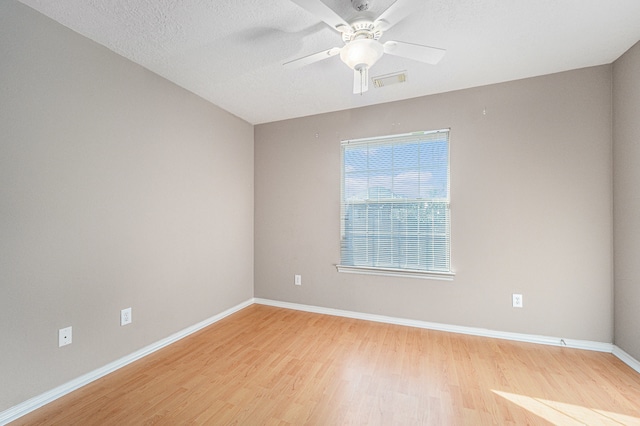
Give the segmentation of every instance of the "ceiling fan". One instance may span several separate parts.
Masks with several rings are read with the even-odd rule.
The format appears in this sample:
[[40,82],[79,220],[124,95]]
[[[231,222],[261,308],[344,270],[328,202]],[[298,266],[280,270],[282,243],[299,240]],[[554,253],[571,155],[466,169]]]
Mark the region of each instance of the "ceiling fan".
[[[424,5],[424,0],[397,0],[375,19],[357,18],[350,23],[346,21],[320,0],[290,0],[294,3],[316,16],[341,34],[345,45],[341,47],[335,47],[284,63],[284,67],[296,67],[303,66],[335,56],[339,54],[342,61],[354,71],[354,94],[362,94],[368,90],[368,71],[384,54],[388,54],[407,58],[429,64],[435,64],[439,62],[447,50],[429,46],[398,41],[387,41],[382,44],[379,40],[387,30]],[[369,4],[369,0],[351,0],[352,6],[358,11],[367,11]]]

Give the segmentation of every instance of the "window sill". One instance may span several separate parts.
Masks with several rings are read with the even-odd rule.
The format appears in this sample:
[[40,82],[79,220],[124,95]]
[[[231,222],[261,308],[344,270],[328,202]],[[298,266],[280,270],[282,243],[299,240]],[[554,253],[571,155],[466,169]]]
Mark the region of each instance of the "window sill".
[[404,277],[441,280],[452,281],[455,275],[455,272],[430,272],[410,270],[387,268],[365,267],[341,265],[336,265],[337,271],[344,273],[349,273],[373,275],[400,277]]

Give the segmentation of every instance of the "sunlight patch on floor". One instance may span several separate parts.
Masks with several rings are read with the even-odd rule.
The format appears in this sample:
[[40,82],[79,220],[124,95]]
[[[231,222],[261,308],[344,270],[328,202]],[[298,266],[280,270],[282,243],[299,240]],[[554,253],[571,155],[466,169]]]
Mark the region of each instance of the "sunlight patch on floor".
[[623,425],[627,426],[636,425],[640,426],[640,418],[576,405],[553,401],[500,391],[491,390],[496,394],[514,403],[554,424],[561,425]]

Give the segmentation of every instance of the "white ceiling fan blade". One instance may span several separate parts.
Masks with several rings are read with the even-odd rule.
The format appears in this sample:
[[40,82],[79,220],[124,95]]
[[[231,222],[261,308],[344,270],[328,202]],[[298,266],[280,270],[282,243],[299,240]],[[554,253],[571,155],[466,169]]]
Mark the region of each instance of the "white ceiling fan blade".
[[354,84],[353,93],[362,95],[364,92],[368,91],[368,85],[369,75],[367,67],[362,67],[358,69],[354,69]]
[[299,68],[310,64],[316,62],[329,58],[336,55],[340,53],[341,48],[336,47],[319,52],[313,54],[289,61],[283,64],[284,67],[289,68]]
[[425,3],[424,0],[396,0],[393,4],[386,9],[374,22],[375,27],[383,32],[389,29],[417,10],[423,8]]
[[314,15],[323,21],[331,27],[342,33],[343,32],[350,32],[351,28],[349,24],[335,12],[320,0],[291,0],[291,1]]
[[429,46],[397,41],[388,41],[383,45],[384,49],[384,53],[402,57],[433,65],[438,63],[442,58],[446,52],[446,50]]

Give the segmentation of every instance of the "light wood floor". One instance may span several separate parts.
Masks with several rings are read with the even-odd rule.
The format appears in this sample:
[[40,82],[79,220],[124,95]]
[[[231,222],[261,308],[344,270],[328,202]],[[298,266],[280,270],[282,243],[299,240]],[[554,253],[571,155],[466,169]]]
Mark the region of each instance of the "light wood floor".
[[610,354],[476,337],[295,311],[259,305],[253,305],[197,333],[88,385],[20,419],[15,424],[42,425],[176,425],[180,424],[295,425],[400,425],[423,424],[437,425],[640,424],[640,375]]

